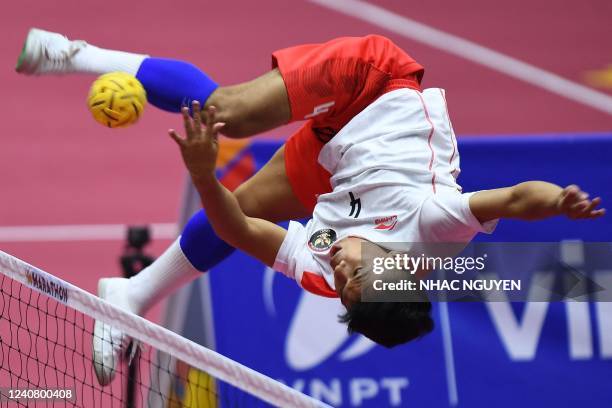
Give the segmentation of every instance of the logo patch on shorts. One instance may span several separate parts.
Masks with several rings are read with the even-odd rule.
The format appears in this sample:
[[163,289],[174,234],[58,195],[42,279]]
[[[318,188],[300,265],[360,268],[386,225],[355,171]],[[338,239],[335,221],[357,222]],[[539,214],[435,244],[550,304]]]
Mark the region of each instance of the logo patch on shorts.
[[332,229],[321,229],[312,234],[309,240],[308,244],[311,250],[318,252],[322,252],[328,250],[333,245],[337,238],[336,232]]

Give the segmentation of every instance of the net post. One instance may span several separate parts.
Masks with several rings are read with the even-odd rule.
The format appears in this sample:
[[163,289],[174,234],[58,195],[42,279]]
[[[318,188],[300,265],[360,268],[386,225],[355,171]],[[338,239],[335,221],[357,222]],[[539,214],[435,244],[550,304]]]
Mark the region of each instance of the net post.
[[[123,277],[128,279],[134,276],[153,263],[154,258],[144,253],[142,248],[151,242],[150,226],[128,226],[127,230],[126,243],[123,253],[120,258],[120,264],[122,268]],[[136,392],[140,354],[140,351],[137,346],[133,355],[128,357],[128,374],[124,383],[126,397],[124,403],[124,408],[136,408]],[[128,348],[127,353],[131,353],[132,347]]]
[[[215,339],[211,297],[210,292],[210,283],[208,274],[204,274],[194,282],[180,289],[166,300],[161,326],[179,334],[183,332],[186,313],[193,290],[199,290],[201,294],[202,309],[201,320],[203,327],[204,339],[199,339],[198,343],[210,349],[215,350]],[[192,183],[191,178],[187,175],[185,179],[177,226],[177,231],[181,231],[192,215],[201,208],[199,196]],[[172,384],[172,373],[162,373],[154,379],[156,384],[152,384],[149,401],[149,408],[162,408],[166,406],[166,401],[162,401],[154,395],[155,390],[167,390]],[[172,361],[167,361],[167,356],[158,352],[157,359],[158,366],[173,367]]]

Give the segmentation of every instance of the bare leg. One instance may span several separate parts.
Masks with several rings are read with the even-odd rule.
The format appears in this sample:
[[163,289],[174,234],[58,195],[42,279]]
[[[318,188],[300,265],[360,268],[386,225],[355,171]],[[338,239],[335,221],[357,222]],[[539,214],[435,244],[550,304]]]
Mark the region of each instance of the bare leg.
[[126,72],[137,77],[144,84],[150,104],[162,109],[173,112],[179,112],[182,105],[198,99],[202,104],[217,106],[220,119],[227,123],[225,134],[231,137],[246,137],[278,126],[290,121],[290,109],[286,88],[279,71],[275,69],[253,80],[232,86],[220,87],[200,69],[184,61],[161,58],[152,58],[146,55],[100,48],[80,40],[73,41],[60,34],[32,28],[28,34],[18,61],[16,71],[28,75],[50,75],[80,73],[93,74],[101,74],[117,71]]
[[275,69],[251,81],[231,86],[221,87],[214,91],[205,103],[205,106],[215,106],[217,110],[217,117],[219,121],[227,123],[223,131],[228,137],[242,138],[269,130],[289,122],[291,114],[288,96],[284,81],[278,69]]

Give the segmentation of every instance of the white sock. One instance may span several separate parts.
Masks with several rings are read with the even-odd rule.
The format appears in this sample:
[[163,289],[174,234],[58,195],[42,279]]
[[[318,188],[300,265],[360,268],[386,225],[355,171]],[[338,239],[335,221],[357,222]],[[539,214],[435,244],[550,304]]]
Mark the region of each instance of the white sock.
[[158,301],[168,296],[176,290],[204,274],[192,266],[192,265],[183,253],[179,243],[180,237],[171,244],[171,245],[155,262],[136,275],[129,279],[128,295],[130,303],[138,314],[143,314]]
[[148,55],[131,53],[127,52],[104,49],[88,44],[87,44],[77,52],[72,58],[72,66],[77,72],[99,74],[103,74],[111,72],[120,71],[128,73],[135,76],[143,60],[149,57]]

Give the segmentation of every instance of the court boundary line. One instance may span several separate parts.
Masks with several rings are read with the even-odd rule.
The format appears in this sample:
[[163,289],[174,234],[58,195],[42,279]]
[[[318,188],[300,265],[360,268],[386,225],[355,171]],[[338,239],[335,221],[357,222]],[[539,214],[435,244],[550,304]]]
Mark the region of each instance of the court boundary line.
[[[73,224],[69,225],[40,225],[18,226],[0,226],[0,242],[4,243],[11,242],[50,242],[88,241],[125,240],[127,231],[128,224]],[[157,239],[176,239],[178,232],[178,227],[176,223],[153,223],[147,224],[150,228],[153,237]]]
[[430,26],[368,2],[359,0],[306,0],[322,7],[333,10],[345,15],[354,17],[410,39],[489,68],[493,70],[563,97],[601,112],[612,115],[612,96],[605,94],[523,61],[461,37]]

